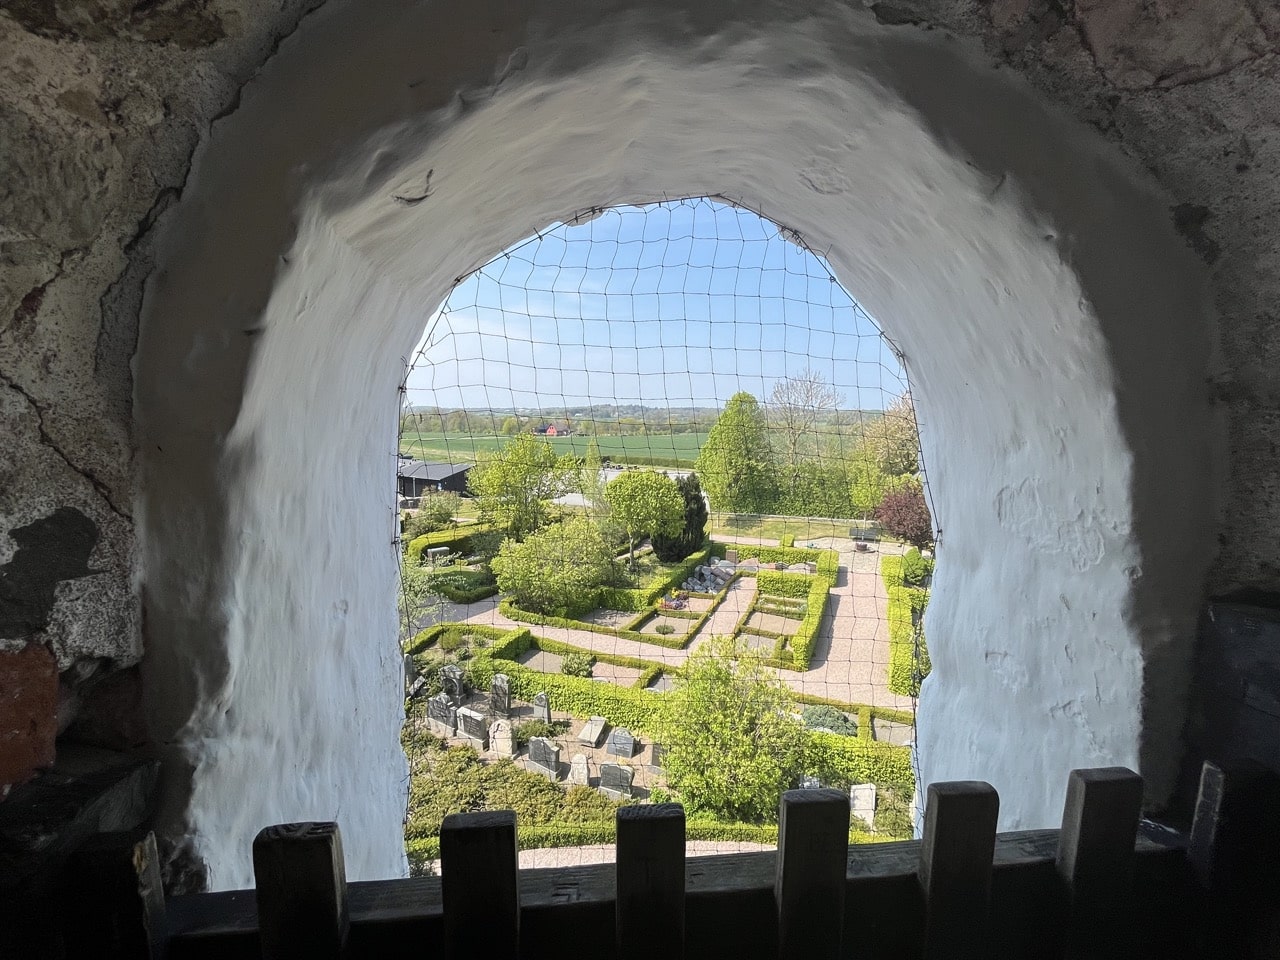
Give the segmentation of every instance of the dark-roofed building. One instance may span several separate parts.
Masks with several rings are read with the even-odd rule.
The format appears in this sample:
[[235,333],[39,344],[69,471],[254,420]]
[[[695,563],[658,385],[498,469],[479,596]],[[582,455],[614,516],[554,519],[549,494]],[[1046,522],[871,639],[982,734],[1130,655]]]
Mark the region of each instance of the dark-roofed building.
[[397,484],[399,495],[407,497],[418,497],[426,493],[441,491],[462,493],[466,489],[468,473],[474,463],[425,462],[403,458],[398,461],[397,470]]

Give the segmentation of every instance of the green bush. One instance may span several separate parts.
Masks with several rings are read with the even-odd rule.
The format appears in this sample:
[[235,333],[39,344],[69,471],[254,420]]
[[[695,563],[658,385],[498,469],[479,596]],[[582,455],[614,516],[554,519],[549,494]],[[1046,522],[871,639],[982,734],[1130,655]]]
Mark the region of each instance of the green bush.
[[889,690],[901,695],[918,696],[921,681],[930,669],[927,648],[921,633],[919,655],[917,659],[915,621],[923,613],[928,601],[928,590],[904,586],[903,556],[885,556],[881,562],[881,570],[888,594],[888,614],[890,638]]
[[568,732],[570,725],[568,721],[552,721],[533,720],[515,724],[512,729],[513,739],[517,748],[525,748],[533,737],[539,737],[553,739]]
[[933,571],[934,563],[932,559],[923,557],[919,549],[912,546],[902,557],[901,574],[904,585],[909,586],[920,586]]
[[443,530],[416,537],[408,541],[406,547],[406,556],[414,562],[421,562],[423,552],[428,548],[444,546],[454,552],[466,555],[472,551],[472,537],[479,534],[490,532],[491,528],[488,524],[469,524],[458,528]]
[[574,652],[563,655],[561,665],[561,673],[568,676],[591,678],[595,659],[591,654],[584,652]]
[[832,732],[848,736],[856,736],[859,732],[857,723],[846,715],[829,706],[808,706],[801,712],[805,725],[810,728],[823,728]]
[[825,783],[847,787],[855,783],[872,782],[878,784],[911,785],[914,781],[909,748],[884,742],[817,731],[810,731],[805,764]]
[[795,539],[794,535],[786,534],[779,539],[779,546],[783,548],[794,548],[795,544]]
[[495,577],[489,571],[461,569],[446,569],[430,574],[427,579],[428,588],[456,603],[465,604],[484,599],[497,593],[498,589]]
[[675,628],[669,624],[661,624],[655,628],[655,632],[660,635],[667,636],[675,633]]
[[757,593],[787,598],[803,598],[807,596],[816,576],[800,573],[761,571],[757,574]]

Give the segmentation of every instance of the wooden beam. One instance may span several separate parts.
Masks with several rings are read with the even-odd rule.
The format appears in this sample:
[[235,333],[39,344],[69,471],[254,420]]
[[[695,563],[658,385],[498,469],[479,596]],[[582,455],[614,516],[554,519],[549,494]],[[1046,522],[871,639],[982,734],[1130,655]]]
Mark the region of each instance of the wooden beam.
[[340,833],[336,822],[301,822],[264,827],[252,843],[260,944],[263,960],[336,960],[346,955],[349,926],[346,876]]
[[685,954],[685,812],[678,803],[619,807],[616,816],[617,835],[616,858],[616,917],[617,953],[619,960],[650,960],[654,956],[682,960]]
[[444,928],[444,955],[447,960],[459,960],[481,956],[489,960],[515,960],[519,951],[520,906],[518,884],[518,850],[515,812],[511,811],[487,811],[467,814],[451,814],[444,818],[440,834],[440,842]]
[[778,916],[778,956],[787,960],[833,960],[839,957],[844,915],[850,812],[849,796],[843,791],[830,789],[787,790],[780,799],[779,839],[774,890]]
[[1132,908],[1134,851],[1143,793],[1142,778],[1126,767],[1073,770],[1069,776],[1056,869],[1065,884],[1069,915],[1064,937],[1066,958],[1101,958],[1129,956],[1133,950],[1133,913]]
[[918,873],[925,900],[926,919],[923,957],[962,960],[988,956],[990,939],[989,922],[991,884],[999,797],[992,785],[977,781],[932,783],[928,788],[925,821]]
[[154,834],[149,832],[139,840],[136,834],[122,833],[103,834],[92,838],[70,858],[66,867],[68,908],[64,913],[67,956],[98,956],[109,960],[156,960],[165,956],[167,947],[166,911]]

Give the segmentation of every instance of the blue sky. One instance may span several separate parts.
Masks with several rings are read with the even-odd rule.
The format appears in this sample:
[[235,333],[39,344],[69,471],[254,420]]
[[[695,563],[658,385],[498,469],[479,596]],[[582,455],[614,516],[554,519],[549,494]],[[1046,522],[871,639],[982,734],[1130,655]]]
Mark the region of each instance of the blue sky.
[[813,255],[783,237],[775,225],[746,210],[705,199],[609,209],[586,223],[556,226],[512,248],[463,281],[430,320],[407,379],[408,403],[420,406],[484,408],[577,406],[592,403],[641,403],[652,406],[720,406],[739,389],[765,399],[776,380],[808,367],[821,373],[844,395],[843,408],[879,409],[906,389],[899,365],[875,325]]

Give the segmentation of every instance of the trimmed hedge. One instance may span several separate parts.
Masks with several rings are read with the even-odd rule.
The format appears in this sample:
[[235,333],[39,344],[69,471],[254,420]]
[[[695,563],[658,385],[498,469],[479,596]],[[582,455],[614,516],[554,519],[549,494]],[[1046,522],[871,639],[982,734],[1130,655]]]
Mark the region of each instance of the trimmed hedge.
[[788,565],[807,562],[816,564],[815,574],[827,580],[833,588],[837,582],[839,563],[839,553],[833,550],[820,550],[815,548],[771,547],[743,544],[726,544],[722,542],[713,542],[711,550],[715,556],[723,558],[726,549],[736,549],[740,560],[754,558],[763,563],[783,563]]
[[533,635],[531,646],[543,651],[563,656],[573,653],[585,653],[594,657],[597,661],[617,666],[645,671],[655,667],[659,671],[665,668],[663,664],[645,659],[590,650],[549,638]]
[[[830,582],[818,574],[805,574],[769,571],[761,571],[757,576],[758,593],[795,598],[804,597],[806,601],[805,613],[796,631],[790,638],[788,650],[779,649],[771,662],[780,668],[795,670],[807,670],[826,606]],[[737,628],[741,630],[745,620],[745,616]]]
[[422,535],[411,540],[407,544],[405,550],[406,555],[411,561],[421,563],[423,552],[428,548],[447,546],[454,552],[466,554],[471,552],[471,539],[475,534],[491,532],[494,528],[489,524],[475,523]]
[[757,589],[760,594],[797,599],[806,598],[815,575],[761,570],[757,575]]
[[890,640],[889,689],[894,693],[913,697],[919,694],[920,681],[930,670],[927,648],[921,635],[919,663],[916,662],[916,647],[913,617],[923,613],[928,601],[928,590],[903,586],[903,556],[884,556],[881,561],[881,574],[887,588]]
[[783,536],[779,540],[779,546],[783,548],[795,548],[795,539],[794,535],[788,534]]
[[427,579],[430,588],[451,601],[461,604],[468,604],[492,596],[498,592],[496,580],[490,572],[478,570],[454,569],[444,569],[429,575]]
[[[819,771],[817,775],[823,782],[858,783],[873,782],[879,784],[909,785],[914,782],[910,748],[903,746],[897,746],[887,742],[864,739],[862,735],[862,718],[860,713],[859,720],[860,730],[857,738],[819,731],[810,731],[809,745],[805,755],[808,768]],[[867,723],[866,728],[869,736],[871,723]]]
[[657,603],[659,599],[673,588],[683,583],[697,566],[706,563],[710,555],[710,548],[704,547],[687,557],[674,567],[668,576],[646,587],[631,589],[604,587],[597,589],[592,608],[600,608],[626,612],[641,612]]

